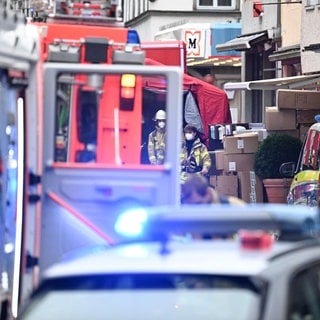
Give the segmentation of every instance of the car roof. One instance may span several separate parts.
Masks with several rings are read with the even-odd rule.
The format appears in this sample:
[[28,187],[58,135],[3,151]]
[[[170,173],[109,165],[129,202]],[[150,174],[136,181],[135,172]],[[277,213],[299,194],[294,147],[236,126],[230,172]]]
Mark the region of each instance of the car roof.
[[281,242],[277,243],[269,250],[251,250],[241,249],[238,241],[232,240],[192,240],[190,241],[170,242],[168,246],[168,253],[161,254],[161,243],[135,243],[107,248],[72,259],[67,260],[52,267],[45,272],[45,277],[50,278],[55,277],[94,274],[129,273],[186,273],[209,274],[238,275],[254,275],[261,272],[268,267],[270,258],[283,253],[295,247],[295,243]]

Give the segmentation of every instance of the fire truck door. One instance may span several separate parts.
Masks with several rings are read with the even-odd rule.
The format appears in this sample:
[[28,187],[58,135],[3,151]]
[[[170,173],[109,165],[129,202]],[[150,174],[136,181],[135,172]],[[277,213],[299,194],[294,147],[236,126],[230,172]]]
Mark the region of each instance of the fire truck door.
[[[180,204],[179,163],[182,112],[181,69],[174,67],[157,68],[146,66],[122,65],[86,65],[50,63],[44,65],[45,74],[44,83],[44,100],[46,105],[44,109],[44,149],[42,186],[43,190],[42,205],[42,221],[40,267],[42,271],[71,251],[94,244],[106,244],[120,240],[112,228],[118,213],[133,206],[176,205]],[[130,163],[122,159],[127,153],[123,151],[127,137],[131,138],[130,145],[134,145],[141,150],[141,129],[138,130],[139,134],[135,136],[135,127],[143,125],[135,122],[139,117],[130,117],[131,112],[142,111],[141,105],[142,101],[141,96],[133,104],[122,104],[116,89],[111,87],[113,80],[124,75],[131,75],[131,80],[135,77],[161,77],[167,88],[165,107],[167,112],[166,160],[164,165],[155,166],[138,163]],[[90,138],[89,151],[96,152],[98,158],[85,162],[79,162],[74,159],[61,160],[56,154],[57,120],[56,112],[59,99],[59,83],[74,83],[80,73],[85,80],[86,76],[94,74],[104,76],[104,85],[97,95],[92,94],[91,103],[82,105],[96,108],[92,120],[98,124],[97,135],[83,136],[81,140]],[[99,153],[107,145],[114,149],[115,161],[98,161]],[[72,100],[76,95],[72,88],[70,92],[71,109],[80,103],[73,104]],[[68,137],[77,135],[76,129],[70,127],[65,130],[71,133]],[[92,90],[84,83],[76,82],[84,90]],[[73,125],[74,121],[64,119],[64,123]],[[142,88],[135,89],[141,95]],[[71,118],[77,113],[71,110]],[[113,92],[113,98],[106,95]]]

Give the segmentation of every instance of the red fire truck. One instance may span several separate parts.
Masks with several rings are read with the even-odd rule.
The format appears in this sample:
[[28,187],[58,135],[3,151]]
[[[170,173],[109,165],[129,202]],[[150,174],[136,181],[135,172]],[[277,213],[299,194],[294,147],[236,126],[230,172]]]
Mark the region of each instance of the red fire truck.
[[[113,235],[113,223],[118,213],[128,207],[179,204],[178,153],[180,143],[179,139],[182,99],[182,72],[180,67],[153,67],[144,65],[145,53],[141,50],[136,32],[120,26],[117,20],[112,28],[109,16],[94,22],[79,17],[80,22],[69,23],[60,17],[49,16],[46,22],[25,23],[21,20],[16,23],[15,13],[4,7],[2,16],[7,18],[1,24],[0,42],[1,112],[1,208],[0,235],[1,255],[0,264],[2,276],[1,287],[1,319],[6,319],[9,308],[11,316],[16,317],[19,308],[37,285],[44,269],[74,250],[95,244],[109,245],[118,240]],[[167,112],[167,157],[164,165],[156,166],[141,163],[141,152],[144,124],[142,104],[146,108],[143,85],[148,79],[156,79],[165,85],[166,95],[162,98],[162,105]]]

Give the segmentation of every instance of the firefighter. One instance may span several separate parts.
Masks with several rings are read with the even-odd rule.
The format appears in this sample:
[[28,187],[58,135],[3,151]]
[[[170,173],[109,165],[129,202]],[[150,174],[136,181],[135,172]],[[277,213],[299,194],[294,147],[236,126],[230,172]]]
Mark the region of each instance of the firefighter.
[[165,157],[165,141],[166,137],[165,133],[166,127],[166,112],[163,110],[158,110],[155,115],[153,120],[155,121],[155,129],[149,134],[148,141],[148,152],[149,162],[153,165],[160,165],[164,163]]
[[184,137],[182,145],[182,150],[180,155],[181,171],[181,184],[185,181],[189,174],[196,173],[206,176],[209,172],[211,165],[211,159],[207,148],[205,144],[201,142],[197,128],[191,124],[187,124],[184,128]]

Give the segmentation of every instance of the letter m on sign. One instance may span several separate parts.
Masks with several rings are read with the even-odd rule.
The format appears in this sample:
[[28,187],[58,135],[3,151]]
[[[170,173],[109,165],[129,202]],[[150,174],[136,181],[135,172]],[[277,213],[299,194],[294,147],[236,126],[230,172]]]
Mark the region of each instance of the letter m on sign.
[[201,31],[185,31],[185,40],[187,47],[187,56],[191,56],[196,57],[200,56],[201,48],[200,42],[201,38]]

